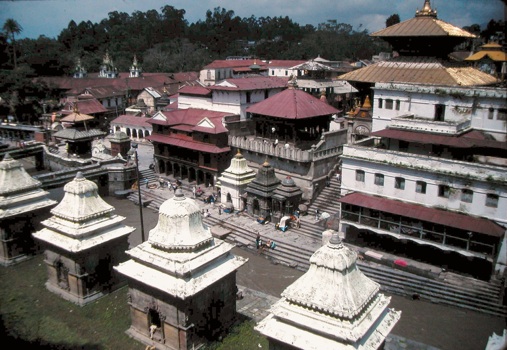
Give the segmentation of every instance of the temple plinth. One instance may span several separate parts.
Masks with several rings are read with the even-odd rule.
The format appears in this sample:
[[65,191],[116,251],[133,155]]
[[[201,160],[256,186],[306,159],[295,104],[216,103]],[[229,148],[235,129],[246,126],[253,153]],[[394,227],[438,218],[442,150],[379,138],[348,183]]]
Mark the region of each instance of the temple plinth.
[[126,331],[129,335],[146,344],[161,349],[196,349],[225,332],[234,321],[236,316],[236,270],[248,260],[231,254],[233,246],[212,236],[209,228],[203,224],[201,210],[195,200],[185,197],[182,191],[177,189],[174,197],[160,205],[158,224],[149,233],[148,240],[127,252],[131,259],[114,268],[128,278],[131,327]]
[[48,276],[46,286],[49,290],[65,299],[82,306],[87,304],[108,293],[126,284],[125,278],[113,270],[113,266],[127,260],[125,252],[128,247],[128,237],[136,228],[122,224],[125,217],[114,214],[114,208],[103,200],[98,194],[98,187],[95,183],[84,178],[81,172],[78,172],[76,178],[64,186],[65,195],[60,203],[50,211],[54,215],[42,223],[43,229],[33,234],[34,238],[40,241],[45,248],[45,262],[47,266]]
[[7,153],[4,158],[0,163],[0,264],[6,266],[12,265],[25,260],[37,252],[38,249],[30,234],[36,229],[37,224],[35,217],[41,214],[45,211],[49,211],[50,207],[55,205],[57,202],[48,198],[49,193],[41,188],[41,182],[30,176],[25,170],[20,162],[14,159]]

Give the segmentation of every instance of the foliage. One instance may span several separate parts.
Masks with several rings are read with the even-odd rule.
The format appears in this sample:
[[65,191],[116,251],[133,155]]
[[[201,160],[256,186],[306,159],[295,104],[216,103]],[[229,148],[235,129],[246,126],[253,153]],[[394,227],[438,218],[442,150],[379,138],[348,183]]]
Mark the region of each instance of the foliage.
[[393,14],[386,19],[386,28],[390,26],[394,25],[398,23],[400,23],[400,18],[398,14],[396,13],[397,14]]
[[[135,350],[143,349],[146,347],[129,337],[125,332],[130,327],[130,313],[127,301],[127,287],[122,288],[83,307],[75,305],[48,291],[44,286],[48,276],[42,254],[26,262],[0,270],[0,339],[3,343],[30,349],[59,349],[63,350],[82,349],[112,349]],[[205,349],[223,350],[234,349],[259,349],[259,343],[264,349],[268,348],[267,340],[253,329],[255,323],[239,314],[239,321],[221,341],[208,345]]]

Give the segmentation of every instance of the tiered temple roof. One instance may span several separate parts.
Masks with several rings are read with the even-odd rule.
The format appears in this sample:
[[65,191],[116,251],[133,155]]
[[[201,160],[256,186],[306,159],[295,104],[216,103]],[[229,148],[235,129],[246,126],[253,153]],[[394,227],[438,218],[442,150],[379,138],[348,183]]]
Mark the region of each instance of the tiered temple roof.
[[238,186],[245,185],[249,183],[255,178],[256,174],[248,165],[246,160],[243,156],[238,149],[238,152],[231,161],[230,167],[223,171],[219,179],[222,184],[228,184],[234,186]]
[[0,165],[0,219],[11,217],[22,214],[26,214],[36,210],[55,205],[57,202],[48,198],[48,192],[41,189],[41,182],[30,176],[25,170],[20,162],[14,159],[7,153]]
[[34,237],[46,243],[72,253],[84,251],[113,240],[130,234],[135,228],[121,224],[125,217],[114,214],[114,208],[103,200],[98,194],[98,186],[92,181],[85,179],[81,172],[78,172],[74,180],[64,186],[65,196],[58,205],[51,210],[52,217],[42,222],[45,228],[33,234]]
[[259,323],[256,329],[271,340],[285,344],[290,348],[315,349],[378,349],[399,319],[402,312],[387,308],[391,298],[379,293],[379,285],[361,273],[356,264],[357,254],[344,246],[336,232],[334,232],[329,243],[317,250],[310,259],[310,268],[301,278],[285,289],[280,300],[272,307],[271,314]]
[[247,260],[241,257],[234,256],[231,252],[233,246],[223,241],[213,238],[209,228],[203,224],[201,211],[195,200],[185,197],[182,191],[178,188],[174,197],[161,204],[159,211],[159,219],[155,228],[150,231],[148,240],[126,252],[132,259],[114,268],[127,277],[180,299],[186,299],[205,289],[241,267]]

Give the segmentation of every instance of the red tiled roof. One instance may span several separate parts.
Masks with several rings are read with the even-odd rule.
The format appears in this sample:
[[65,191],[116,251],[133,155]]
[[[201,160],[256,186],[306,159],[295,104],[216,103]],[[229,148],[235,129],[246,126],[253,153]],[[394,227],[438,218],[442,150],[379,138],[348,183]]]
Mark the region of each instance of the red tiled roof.
[[378,31],[371,34],[371,36],[384,38],[393,37],[415,37],[419,36],[432,37],[451,37],[476,38],[476,35],[473,34],[451,24],[433,17],[427,16],[422,16],[409,19]]
[[290,119],[302,119],[335,114],[339,113],[339,110],[335,108],[315,97],[301,90],[293,89],[287,89],[275,95],[248,108],[246,111],[250,113],[274,117]]
[[257,59],[249,59],[245,60],[216,60],[202,68],[205,69],[232,68],[249,67],[254,64],[261,66],[261,68],[289,68],[305,62],[304,60],[278,60],[264,61]]
[[460,135],[454,135],[436,134],[394,129],[389,128],[370,133],[370,136],[382,137],[412,142],[447,146],[459,148],[474,148],[481,147],[501,149],[507,150],[507,143],[489,139],[488,140],[482,132],[474,130]]
[[355,192],[338,199],[342,203],[349,204],[371,209],[390,213],[433,223],[447,226],[495,237],[503,237],[505,229],[493,222],[487,219],[462,214],[423,206],[380,197],[372,196]]
[[74,112],[74,104],[77,104],[77,110],[82,114],[88,114],[90,115],[100,113],[104,113],[108,111],[99,101],[94,98],[89,99],[85,99],[72,102],[68,102],[61,111],[62,114],[69,114]]
[[[190,126],[192,130],[214,134],[229,132],[222,124],[222,118],[226,116],[235,115],[230,113],[205,110],[203,109],[190,108],[188,109],[181,109],[170,111],[160,111],[166,117],[166,121],[159,120],[152,118],[147,122],[151,124],[166,125],[173,127],[177,126],[181,128],[183,125]],[[204,119],[207,118],[215,127],[197,127],[198,123]]]
[[219,147],[213,144],[205,143],[196,141],[188,137],[182,138],[181,135],[168,135],[152,134],[146,138],[151,141],[180,147],[202,152],[213,153],[222,153],[230,151],[230,147]]
[[200,86],[185,86],[181,88],[178,91],[179,94],[196,95],[202,95],[204,96],[211,95],[211,91],[207,88]]
[[[246,77],[242,78],[225,79],[214,85],[209,87],[209,89],[214,90],[227,90],[231,91],[250,90],[260,90],[278,88],[283,88],[287,87],[288,78],[274,77]],[[219,84],[225,84],[227,83],[232,84],[232,87],[226,86],[222,86]]]
[[111,121],[111,125],[112,124],[132,125],[146,127],[150,127],[151,129],[151,125],[147,122],[151,119],[150,118],[134,116],[135,115],[121,115]]

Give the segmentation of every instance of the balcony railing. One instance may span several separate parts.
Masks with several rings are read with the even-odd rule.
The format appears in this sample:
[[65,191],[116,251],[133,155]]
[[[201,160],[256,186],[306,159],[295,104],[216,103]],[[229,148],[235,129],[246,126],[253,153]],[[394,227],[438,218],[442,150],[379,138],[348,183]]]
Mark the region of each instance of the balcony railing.
[[452,232],[452,228],[447,233],[445,227],[442,233],[440,232],[428,229],[423,222],[412,223],[415,221],[410,218],[402,219],[398,221],[394,221],[387,218],[367,216],[363,213],[344,210],[342,208],[341,220],[355,223],[391,233],[410,239],[416,239],[421,241],[444,246],[452,247],[458,250],[465,250],[476,256],[483,257],[485,255],[490,258],[494,257],[496,249],[496,245],[478,241],[473,237],[480,237],[478,234],[468,233],[468,238],[461,237]]

